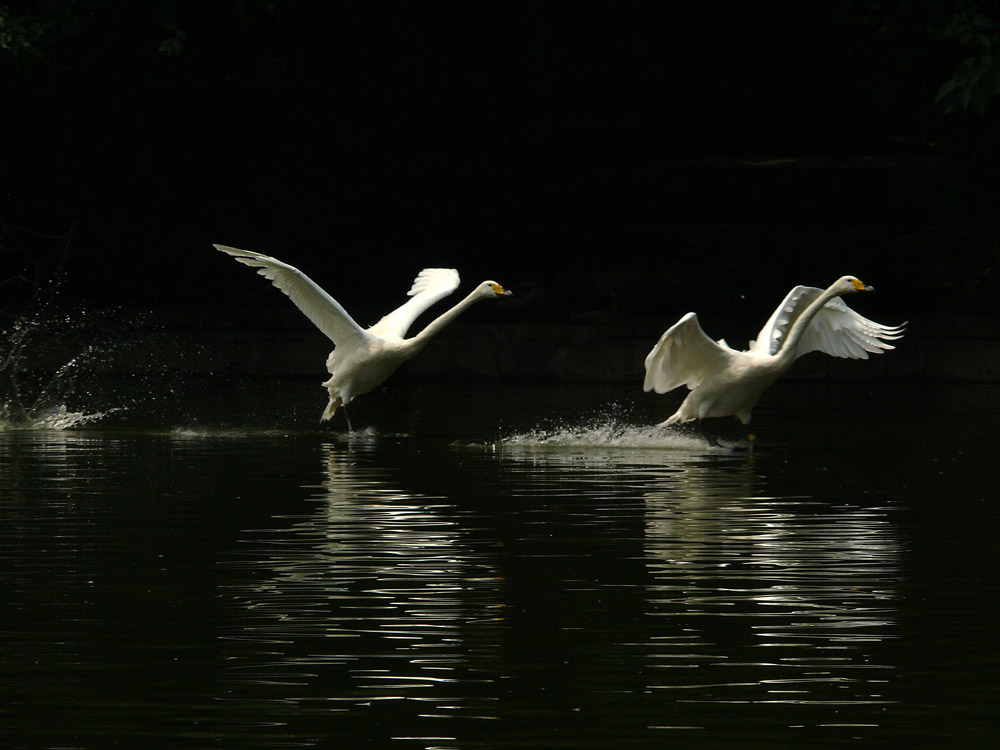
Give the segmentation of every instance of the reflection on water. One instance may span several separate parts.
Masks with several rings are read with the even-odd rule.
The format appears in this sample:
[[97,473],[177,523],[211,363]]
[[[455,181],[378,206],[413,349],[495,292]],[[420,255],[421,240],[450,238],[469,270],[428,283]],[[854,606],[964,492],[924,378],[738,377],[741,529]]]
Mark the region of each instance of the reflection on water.
[[[719,482],[716,468],[696,464],[659,481],[646,494],[646,550],[652,581],[648,589],[650,613],[667,619],[678,632],[651,645],[651,665],[665,672],[650,686],[677,692],[681,699],[712,703],[745,702],[850,704],[887,703],[892,666],[872,659],[871,645],[894,636],[902,551],[888,507],[831,506],[808,498],[762,496],[749,466],[733,467],[727,482]],[[709,669],[683,670],[696,664]]]
[[[275,722],[292,727],[312,710],[337,711],[346,726],[366,725],[376,704],[392,705],[393,737],[530,738],[532,713],[552,701],[574,721],[561,728],[577,747],[602,747],[615,736],[727,728],[775,722],[771,714],[732,716],[732,705],[798,706],[775,726],[879,726],[876,711],[896,700],[890,685],[895,666],[878,655],[881,640],[894,638],[901,551],[889,508],[768,495],[754,460],[666,437],[658,447],[635,448],[590,438],[533,441],[529,437],[417,459],[425,479],[415,475],[411,447],[388,452],[373,439],[340,440],[322,446],[324,482],[309,489],[308,514],[277,518],[275,527],[244,532],[239,551],[224,562],[242,580],[224,592],[232,611],[225,631],[227,701],[252,701]],[[429,482],[441,491],[435,495],[414,489],[441,470],[462,474]],[[816,708],[836,706],[839,714],[817,718]]]
[[[623,642],[601,644],[605,650],[642,651],[645,688],[680,704],[703,704],[699,712],[661,712],[660,730],[717,727],[734,705],[838,706],[838,714],[818,723],[813,713],[791,713],[782,719],[789,726],[878,726],[883,705],[896,702],[890,685],[896,666],[873,654],[881,641],[895,638],[902,548],[891,507],[817,501],[812,495],[770,497],[755,458],[703,450],[685,451],[672,439],[658,449],[627,449],[597,441],[596,448],[576,441],[545,440],[534,446],[520,442],[505,452],[524,464],[518,470],[544,477],[569,473],[590,478],[577,497],[641,497],[642,557],[646,574],[642,602],[644,622],[625,633]],[[627,504],[615,507],[617,521],[633,510]]]
[[797,430],[795,414],[771,429],[789,437],[788,450],[750,455],[707,449],[700,441],[616,419],[535,429],[521,425],[500,439],[470,420],[460,441],[436,435],[339,434],[194,426],[143,432],[119,430],[0,430],[0,720],[8,747],[93,747],[107,743],[234,747],[391,745],[402,748],[776,747],[856,741],[864,745],[932,736],[945,725],[955,745],[974,746],[994,731],[995,616],[989,576],[995,432],[996,403],[961,420],[950,407],[929,438],[904,414],[883,423],[880,435],[858,434],[852,415],[826,416],[823,431]]
[[232,602],[239,608],[224,636],[230,647],[227,678],[234,692],[306,707],[319,701],[330,710],[347,710],[382,700],[408,700],[427,705],[415,710],[421,715],[483,714],[487,709],[471,686],[497,677],[491,662],[503,616],[501,591],[503,583],[488,549],[480,549],[454,518],[454,504],[443,497],[407,493],[393,482],[392,475],[364,454],[373,444],[363,439],[339,445],[323,445],[324,484],[311,490],[310,515],[283,519],[287,528],[247,532],[244,552],[226,564],[255,574],[251,581],[231,591]]

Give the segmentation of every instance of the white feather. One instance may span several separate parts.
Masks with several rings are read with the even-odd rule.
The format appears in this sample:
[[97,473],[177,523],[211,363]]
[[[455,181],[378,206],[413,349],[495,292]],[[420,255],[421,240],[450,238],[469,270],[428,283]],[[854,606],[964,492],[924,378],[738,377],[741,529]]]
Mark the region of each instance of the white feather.
[[369,392],[383,382],[404,362],[418,353],[428,341],[465,309],[479,300],[508,294],[496,282],[486,281],[477,286],[468,296],[430,323],[416,337],[404,338],[413,322],[430,307],[454,291],[459,284],[459,273],[453,269],[430,268],[420,271],[408,293],[411,299],[367,329],[362,329],[338,302],[298,269],[269,256],[215,244],[217,249],[234,257],[238,262],[256,268],[290,299],[336,345],[326,361],[331,377],[325,383],[330,399],[322,418],[329,419],[341,405],[346,405],[356,396]]
[[885,326],[865,318],[852,310],[840,299],[841,295],[870,290],[853,277],[843,277],[825,290],[803,286],[794,287],[775,310],[746,351],[738,352],[721,343],[713,342],[702,330],[694,313],[688,313],[664,333],[645,359],[644,389],[661,394],[685,384],[692,391],[665,424],[733,414],[745,424],[750,421],[752,409],[763,392],[788,369],[797,357],[816,350],[837,357],[867,359],[870,354],[895,348],[889,342],[901,337],[906,326]]

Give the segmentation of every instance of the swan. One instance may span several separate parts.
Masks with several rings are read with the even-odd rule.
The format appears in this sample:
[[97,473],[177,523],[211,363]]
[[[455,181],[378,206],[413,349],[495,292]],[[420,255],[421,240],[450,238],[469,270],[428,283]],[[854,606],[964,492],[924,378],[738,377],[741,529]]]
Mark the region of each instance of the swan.
[[790,368],[795,359],[813,350],[839,357],[867,359],[870,353],[880,353],[895,347],[885,342],[900,339],[907,325],[885,326],[865,318],[849,308],[840,297],[844,295],[875,290],[852,276],[843,276],[825,290],[801,285],[792,289],[745,351],[736,351],[722,339],[717,342],[709,338],[702,329],[695,313],[689,312],[663,334],[645,359],[644,391],[662,394],[685,384],[690,392],[674,414],[658,426],[681,423],[713,417],[736,416],[744,426],[750,422],[752,409],[764,391]]
[[321,422],[329,419],[343,406],[349,430],[351,426],[346,407],[354,397],[370,392],[388,378],[400,365],[420,352],[432,338],[474,303],[486,299],[511,295],[495,281],[483,281],[466,297],[410,338],[404,338],[411,325],[423,312],[455,290],[461,281],[455,268],[426,268],[420,271],[408,293],[411,299],[367,329],[363,329],[340,304],[297,268],[266,255],[216,244],[215,248],[248,266],[259,268],[258,272],[289,297],[292,301],[335,345],[326,362],[331,377],[323,383],[329,393],[329,402],[321,416]]

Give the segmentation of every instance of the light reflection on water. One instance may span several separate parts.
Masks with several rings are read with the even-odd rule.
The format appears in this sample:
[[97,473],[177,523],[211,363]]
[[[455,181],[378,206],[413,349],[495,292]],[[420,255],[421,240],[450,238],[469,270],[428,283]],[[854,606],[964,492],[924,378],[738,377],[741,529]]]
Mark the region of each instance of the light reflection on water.
[[[327,443],[323,449],[324,483],[311,489],[309,515],[282,518],[278,528],[245,532],[240,552],[224,563],[251,576],[225,593],[235,612],[227,631],[227,688],[233,700],[279,701],[283,708],[316,705],[357,717],[379,700],[416,705],[393,711],[394,722],[419,735],[443,731],[440,720],[499,721],[508,733],[553,689],[577,724],[600,720],[589,740],[573,734],[578,747],[607,741],[607,733],[703,729],[733,721],[710,709],[693,714],[685,705],[777,704],[863,708],[863,718],[836,718],[830,725],[876,721],[867,708],[891,703],[893,665],[872,655],[880,641],[893,637],[901,552],[889,509],[845,503],[832,507],[808,497],[764,496],[752,457],[698,450],[683,441],[641,449],[520,439],[501,445],[453,449],[443,460],[463,464],[462,482],[492,486],[479,499],[405,490],[406,470],[388,470],[373,442]],[[786,726],[818,724],[813,714],[783,718]],[[520,640],[531,659],[511,652],[511,643]]]
[[752,458],[667,451],[585,451],[578,448],[561,451],[523,449],[519,454],[533,465],[556,471],[580,467],[614,485],[613,492],[626,486],[641,492],[643,507],[643,557],[647,572],[645,614],[664,624],[662,629],[653,628],[637,647],[644,650],[650,670],[649,689],[667,691],[678,700],[713,704],[764,703],[859,705],[894,703],[889,685],[895,666],[872,658],[872,645],[894,637],[902,549],[891,507],[820,503],[810,496],[771,497],[761,494],[763,483]]
[[[264,575],[232,591],[230,602],[240,608],[223,638],[229,643],[227,679],[234,693],[250,688],[251,697],[309,706],[318,702],[340,711],[370,705],[372,701],[405,700],[430,704],[415,711],[442,717],[470,711],[471,684],[491,682],[497,675],[491,664],[503,618],[502,580],[488,549],[478,549],[454,515],[454,503],[441,496],[408,493],[386,479],[385,469],[356,459],[374,444],[364,440],[345,447],[327,443],[323,448],[324,484],[313,489],[309,505],[316,509],[306,517],[285,518],[287,529],[250,531],[243,540],[247,550],[225,564]],[[486,703],[479,702],[479,718],[489,718]]]
[[[826,420],[823,445],[809,434],[783,452],[729,453],[618,419],[562,428],[510,430],[505,437],[458,441],[371,432],[350,436],[275,430],[189,428],[144,432],[81,430],[0,433],[0,560],[2,668],[12,678],[0,686],[0,721],[11,727],[12,747],[94,745],[100,737],[174,738],[183,726],[192,746],[353,746],[396,738],[398,747],[484,747],[755,746],[797,746],[806,740],[916,738],[960,713],[966,738],[978,739],[989,714],[967,696],[988,695],[993,675],[979,598],[952,596],[944,614],[927,604],[971,568],[960,556],[981,518],[988,478],[972,478],[988,442],[954,440],[957,451],[927,444],[911,429],[899,446],[871,450],[847,420]],[[918,699],[928,683],[955,673],[963,664],[954,707],[935,715]],[[938,501],[950,491],[944,529],[913,523],[923,503]],[[793,419],[777,428],[795,437]],[[43,726],[48,742],[32,741]]]
[[[651,612],[684,625],[686,653],[705,650],[715,682],[705,683],[705,674],[673,673],[652,687],[686,691],[686,700],[847,704],[887,702],[892,665],[871,660],[871,646],[895,635],[901,548],[887,508],[828,507],[807,499],[757,497],[736,492],[727,497],[712,487],[707,494],[691,490],[704,485],[704,477],[682,476],[686,496],[664,487],[648,494],[646,548],[654,581],[649,590]],[[718,637],[720,618],[736,618],[743,633],[738,640]],[[653,665],[671,670],[679,665],[670,645],[651,655]],[[753,682],[731,682],[728,673],[738,674],[737,681],[752,673]]]

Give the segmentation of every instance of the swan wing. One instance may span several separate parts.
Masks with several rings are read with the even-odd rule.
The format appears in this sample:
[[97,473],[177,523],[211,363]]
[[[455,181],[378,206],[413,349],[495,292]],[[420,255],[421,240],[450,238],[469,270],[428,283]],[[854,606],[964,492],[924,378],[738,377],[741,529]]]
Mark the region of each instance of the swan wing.
[[[827,301],[814,317],[798,341],[795,352],[796,358],[812,351],[819,351],[829,355],[846,358],[867,359],[870,353],[878,353],[895,347],[885,342],[899,339],[903,334],[906,324],[899,326],[884,326],[860,315],[847,306],[839,296]],[[796,286],[788,294],[771,316],[749,347],[751,351],[760,350],[772,355],[778,352],[795,322],[808,307],[822,294],[823,290],[814,287]]]
[[800,285],[793,288],[775,310],[758,334],[755,340],[750,342],[749,351],[762,351],[772,355],[776,354],[780,349],[794,323],[810,304],[823,293],[822,289]]
[[258,273],[271,281],[273,285],[285,293],[298,308],[326,335],[339,347],[351,341],[361,341],[367,335],[341,305],[307,276],[296,268],[269,256],[216,244],[217,249],[232,256],[239,262],[258,269]]
[[826,303],[813,319],[798,342],[795,353],[796,357],[816,350],[832,356],[856,359],[867,359],[870,353],[878,354],[896,347],[886,342],[899,339],[904,334],[906,323],[899,326],[885,326],[862,316],[847,306],[841,298],[834,298]]
[[444,268],[427,268],[420,271],[407,294],[411,299],[373,325],[370,330],[375,335],[404,337],[412,324],[419,316],[433,305],[450,294],[459,286],[460,280],[457,270]]
[[730,366],[736,352],[722,342],[715,342],[705,334],[698,321],[696,314],[692,312],[687,314],[664,333],[645,359],[645,369],[644,390],[664,393],[682,385],[694,390],[703,380]]

